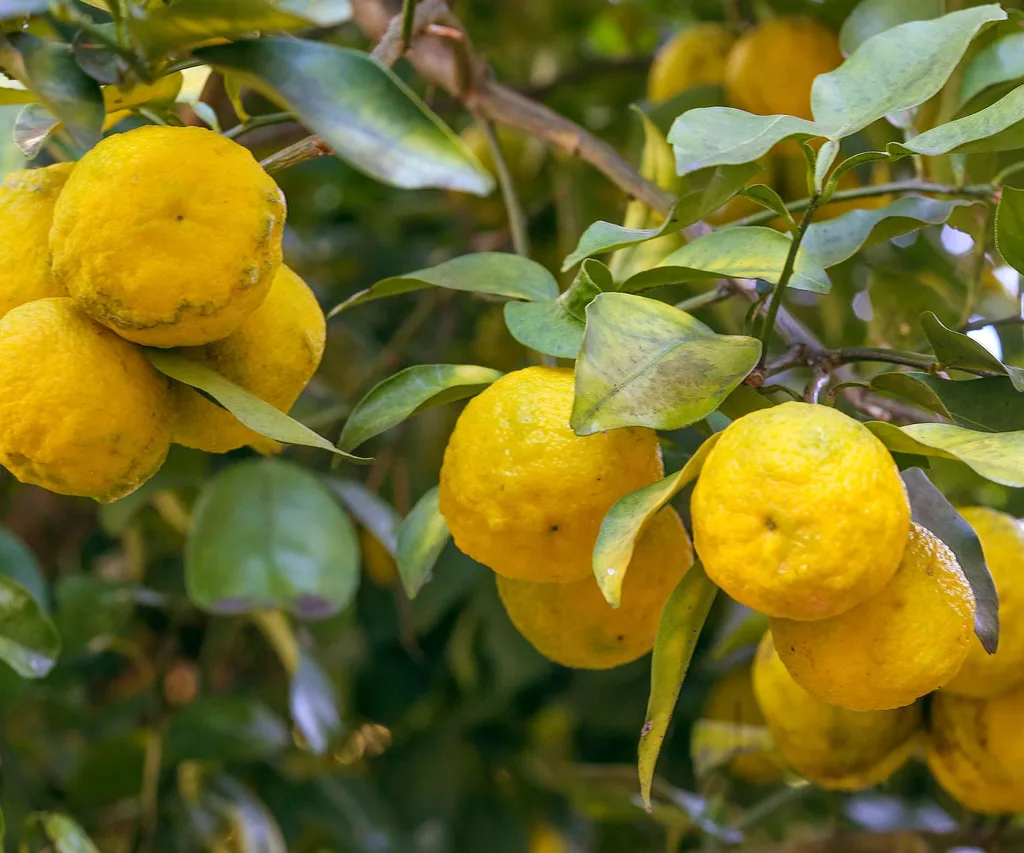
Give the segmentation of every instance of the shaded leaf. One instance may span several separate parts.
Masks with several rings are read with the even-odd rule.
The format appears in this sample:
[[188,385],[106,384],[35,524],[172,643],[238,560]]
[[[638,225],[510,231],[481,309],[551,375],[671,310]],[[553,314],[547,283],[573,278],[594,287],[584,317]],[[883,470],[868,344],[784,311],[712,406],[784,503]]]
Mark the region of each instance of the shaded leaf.
[[[793,238],[766,227],[738,227],[718,230],[691,242],[667,256],[654,268],[634,275],[620,286],[623,291],[634,292],[664,285],[708,278],[727,277],[764,280],[774,284],[781,276]],[[798,251],[789,287],[825,294],[830,288],[830,280],[817,259],[801,246]]]
[[1010,34],[987,45],[974,56],[967,65],[961,78],[957,101],[958,106],[962,107],[988,87],[1024,77],[1024,33],[1018,32]]
[[653,654],[651,673],[651,690],[646,713],[646,721],[641,733],[638,765],[642,802],[648,810],[651,806],[651,792],[657,760],[684,680],[698,639],[718,589],[707,577],[698,559],[680,581],[666,603],[658,628]]
[[931,225],[945,223],[956,209],[976,203],[960,199],[937,199],[911,194],[877,209],[855,209],[833,219],[812,223],[807,230],[801,245],[826,269],[853,257],[862,247],[883,241]]
[[756,365],[761,355],[761,342],[749,337],[719,335],[690,315],[664,303],[628,294],[609,293],[598,296],[587,309],[587,327],[575,375],[575,397],[570,423],[578,435],[588,435],[608,429],[630,426],[646,426],[656,429],[679,429],[711,414]]
[[886,30],[862,43],[847,61],[835,70],[814,78],[811,94],[812,111],[821,134],[837,139],[848,136],[889,114],[911,109],[927,101],[942,88],[965,53],[972,39],[987,23],[1006,19],[1007,15],[996,3],[947,14],[933,20],[909,22]]
[[796,233],[797,225],[785,202],[773,188],[765,184],[756,184],[743,190],[742,194],[768,210],[774,212],[782,219],[790,233]]
[[300,656],[299,665],[291,680],[289,694],[289,705],[291,716],[311,752],[321,756],[328,751],[332,740],[341,730],[341,721],[334,686],[318,663],[304,651]]
[[752,651],[770,627],[770,618],[765,614],[746,607],[734,601],[730,601],[724,624],[720,624],[708,653],[709,659],[713,661],[722,661],[741,651]]
[[370,460],[349,454],[338,449],[329,441],[274,407],[205,366],[189,359],[177,351],[145,348],[144,353],[157,370],[171,378],[204,392],[219,403],[247,427],[262,435],[277,441],[327,450],[352,462],[366,462]]
[[625,495],[613,504],[604,518],[594,547],[593,558],[594,574],[605,598],[613,608],[620,606],[622,585],[637,541],[651,519],[682,489],[697,478],[708,455],[718,439],[717,434],[707,439],[681,470],[655,483]]
[[401,519],[396,510],[378,495],[357,481],[328,477],[326,481],[328,486],[339,498],[351,514],[361,525],[367,529],[393,558],[396,550],[396,533]]
[[[282,831],[274,816],[264,803],[253,794],[245,785],[226,775],[220,775],[206,794],[206,799],[212,810],[226,822],[226,834],[240,853],[289,853]],[[210,839],[214,846],[220,839]]]
[[[734,759],[743,755],[771,753],[775,752],[775,743],[766,725],[756,725],[734,721],[715,720],[703,718],[694,723],[691,738],[691,757],[697,779],[705,779],[715,770],[724,768]],[[778,765],[783,766],[781,756]]]
[[944,0],[901,0],[897,3],[887,0],[863,0],[853,10],[845,20],[839,34],[840,47],[845,56],[849,56],[864,42],[876,35],[895,26],[912,21],[926,20],[939,17],[944,13]]
[[1003,186],[997,210],[995,224],[995,236],[996,246],[1004,261],[1019,272],[1024,271],[1024,189]]
[[53,669],[61,646],[61,640],[56,628],[39,603],[19,582],[5,575],[0,575],[0,658],[23,678],[36,679],[45,677]]
[[283,751],[290,742],[289,732],[283,721],[260,701],[240,696],[199,696],[181,711],[171,724],[165,745],[166,759],[169,765],[188,760],[244,762],[267,759]]
[[44,614],[49,611],[49,592],[45,581],[39,569],[35,556],[22,540],[5,528],[0,527],[0,575],[10,578],[20,584],[39,605]]
[[691,110],[678,116],[667,136],[675,151],[678,171],[682,176],[712,166],[750,163],[765,154],[779,142],[791,138],[802,140],[825,135],[814,122],[786,115],[761,116],[726,107],[711,107]]
[[435,487],[422,496],[399,527],[397,533],[396,563],[406,593],[410,599],[415,598],[428,579],[433,568],[451,535],[439,508],[439,488]]
[[388,68],[362,52],[325,43],[292,38],[270,37],[205,48],[195,52],[205,62],[238,75],[244,82],[284,105],[330,145],[336,154],[375,179],[400,188],[442,188],[483,195],[491,193],[495,182],[465,144]]
[[955,331],[945,326],[933,312],[926,312],[921,319],[922,326],[939,362],[945,367],[991,371],[1008,375],[1015,388],[1019,391],[1024,390],[1024,369],[1003,364],[980,343],[967,335]]
[[911,468],[902,472],[901,476],[906,484],[911,505],[913,521],[929,530],[945,543],[954,553],[971,586],[976,601],[975,632],[985,649],[992,655],[998,645],[999,627],[998,597],[995,585],[985,561],[981,544],[974,530],[932,483],[921,468]]
[[549,271],[537,262],[510,253],[486,252],[457,257],[432,267],[381,280],[369,288],[354,295],[331,310],[327,318],[356,305],[382,298],[432,287],[441,287],[458,291],[479,293],[529,301],[538,301],[557,298],[559,294],[558,284]]
[[27,33],[18,32],[8,35],[6,41],[0,41],[0,63],[17,79],[35,93],[42,105],[64,125],[76,143],[85,150],[98,143],[101,135],[105,114],[100,86],[77,65],[70,45],[47,41]]
[[730,199],[749,182],[751,178],[763,169],[757,161],[738,164],[721,165],[694,173],[689,176],[689,190],[683,194],[675,209],[675,214],[679,227],[684,227],[704,218],[718,209]]
[[194,509],[193,527],[185,552],[186,587],[193,602],[202,609],[222,615],[276,609],[290,612],[301,618],[322,619],[338,612],[350,604],[358,586],[360,560],[358,542],[351,522],[312,473],[283,461],[266,459],[245,462],[226,469],[205,484]]
[[33,159],[40,153],[50,137],[62,125],[45,107],[37,103],[26,104],[19,113],[13,129],[12,138],[24,156],[28,159]]
[[25,820],[26,835],[31,835],[32,831],[42,832],[52,844],[52,850],[56,853],[101,853],[78,823],[67,815],[56,813],[32,813]]
[[971,429],[1004,432],[1024,430],[1024,395],[1017,391],[1007,377],[988,377],[958,381],[944,379],[925,373],[907,372],[881,374],[872,379],[872,387],[902,396],[963,426]]
[[339,449],[349,451],[375,436],[401,423],[413,414],[422,410],[475,395],[502,376],[502,371],[471,365],[441,365],[414,365],[384,380],[369,391],[356,405],[345,424],[338,442]]

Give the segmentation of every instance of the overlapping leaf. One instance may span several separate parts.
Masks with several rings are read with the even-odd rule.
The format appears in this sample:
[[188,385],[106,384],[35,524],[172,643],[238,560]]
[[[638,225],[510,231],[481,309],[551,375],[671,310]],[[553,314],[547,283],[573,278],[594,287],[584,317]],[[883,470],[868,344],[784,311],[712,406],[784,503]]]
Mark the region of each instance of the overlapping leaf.
[[403,586],[409,598],[415,598],[428,579],[432,570],[451,535],[439,508],[439,489],[435,487],[423,495],[398,529],[396,560]]

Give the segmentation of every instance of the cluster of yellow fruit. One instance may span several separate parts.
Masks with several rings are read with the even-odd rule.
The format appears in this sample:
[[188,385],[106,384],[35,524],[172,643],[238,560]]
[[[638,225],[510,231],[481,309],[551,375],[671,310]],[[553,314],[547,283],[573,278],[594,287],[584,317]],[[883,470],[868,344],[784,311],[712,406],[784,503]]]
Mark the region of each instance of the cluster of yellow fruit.
[[151,366],[140,346],[180,349],[183,356],[210,368],[281,410],[289,409],[319,366],[324,346],[325,320],[313,293],[297,275],[282,264],[283,194],[245,148],[211,131],[199,128],[149,126],[108,137],[77,162],[12,173],[0,187],[0,438],[0,462],[20,480],[61,493],[111,501],[131,492],[158,471],[172,442],[212,452],[224,452],[249,444],[266,453],[277,447],[188,386],[168,380]]

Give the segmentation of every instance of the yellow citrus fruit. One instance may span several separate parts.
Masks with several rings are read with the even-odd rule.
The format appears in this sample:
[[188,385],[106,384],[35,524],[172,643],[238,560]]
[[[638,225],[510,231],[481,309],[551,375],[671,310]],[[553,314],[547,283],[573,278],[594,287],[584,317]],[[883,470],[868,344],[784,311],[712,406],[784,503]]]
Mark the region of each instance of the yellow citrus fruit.
[[41,299],[12,309],[0,322],[0,462],[22,482],[32,483],[62,494],[84,496],[105,502],[127,495],[153,475],[162,464],[169,447],[166,383],[136,347],[91,320],[66,297]]
[[574,393],[574,372],[570,369],[531,367],[507,374],[469,402],[459,418],[447,445],[440,476],[440,509],[460,550],[506,577],[537,582],[571,582],[591,575],[591,555],[603,517],[617,499],[664,476],[656,432],[646,428],[623,428],[580,438],[569,426]]
[[1024,687],[1017,687],[997,697],[973,699],[940,691],[932,703],[927,755],[928,765],[939,784],[955,799],[974,811],[986,813],[1024,812],[1024,726]]
[[[276,275],[267,298],[245,321],[237,331],[222,340],[199,347],[182,349],[183,355],[208,367],[282,411],[288,411],[315,373],[323,354],[325,342],[325,319],[314,294],[301,278],[287,267],[282,266]],[[262,437],[243,425],[232,415],[186,385],[173,383],[171,393],[174,410],[173,439],[176,443],[214,453],[221,453],[249,444],[263,444]]]
[[195,127],[148,126],[107,137],[80,160],[57,201],[50,238],[54,277],[89,315],[135,343],[164,347],[200,345],[228,336],[262,303],[281,261],[281,237],[285,216],[284,196],[247,149],[209,130]]
[[394,586],[399,580],[397,566],[394,558],[375,536],[368,529],[360,528],[359,535],[363,566],[367,574],[374,584],[380,587],[386,588]]
[[901,767],[914,750],[920,715],[917,704],[893,710],[860,712],[832,706],[807,693],[791,676],[776,651],[769,631],[758,646],[753,669],[753,681],[756,698],[778,749],[786,763],[796,772],[824,788],[836,790],[857,790],[881,784]]
[[550,659],[564,666],[585,669],[608,669],[637,659],[652,650],[664,603],[693,562],[691,543],[678,515],[673,508],[665,508],[653,519],[638,541],[624,580],[620,608],[613,609],[606,601],[596,581],[592,576],[570,583],[540,583],[497,577],[499,593],[512,622],[537,650]]
[[810,96],[812,83],[815,77],[835,69],[843,60],[836,35],[830,30],[811,19],[798,17],[777,17],[762,23],[740,38],[729,55],[725,76],[726,98],[732,106],[752,113],[765,115],[784,114],[811,119]]
[[1024,551],[1024,526],[1012,516],[984,507],[960,509],[961,514],[975,530],[981,542],[985,558],[998,593],[1000,633],[997,652],[989,656],[975,636],[971,641],[966,661],[955,678],[946,685],[945,690],[970,697],[988,697],[1002,693],[1024,682]]
[[[731,670],[716,682],[708,696],[701,714],[702,719],[732,724],[741,729],[762,729],[767,725],[754,694],[751,666],[745,665]],[[755,784],[770,784],[784,777],[785,769],[777,752],[763,749],[742,752],[729,760],[728,768],[733,775]],[[738,746],[742,746],[742,733],[737,733]]]
[[667,101],[686,90],[694,87],[721,84],[725,77],[726,62],[736,39],[727,27],[713,23],[702,23],[683,30],[672,37],[660,48],[651,66],[647,83],[647,99],[655,104]]
[[710,578],[735,600],[771,616],[802,620],[817,620],[840,614],[877,593],[897,571],[907,540],[910,522],[910,505],[896,466],[883,444],[864,425],[827,406],[791,402],[745,415],[728,426],[708,456],[691,498],[695,546]]
[[[503,157],[514,181],[519,182],[529,181],[536,177],[542,165],[545,153],[544,145],[537,138],[502,125],[494,128]],[[485,135],[478,125],[474,124],[462,131],[460,137],[491,175],[496,175],[496,164],[489,144]]]
[[0,317],[21,304],[46,297],[64,296],[67,292],[53,279],[48,239],[55,203],[74,166],[69,162],[39,169],[29,169],[11,172],[0,185],[0,274]]
[[571,853],[572,849],[563,834],[556,828],[546,823],[535,823],[530,827],[529,853]]
[[771,627],[778,654],[796,681],[812,695],[831,704],[859,711],[899,708],[944,685],[955,676],[966,658],[973,633],[975,604],[973,592],[952,551],[930,531],[912,523],[909,539],[896,575],[876,595],[837,616],[813,622],[773,619]]

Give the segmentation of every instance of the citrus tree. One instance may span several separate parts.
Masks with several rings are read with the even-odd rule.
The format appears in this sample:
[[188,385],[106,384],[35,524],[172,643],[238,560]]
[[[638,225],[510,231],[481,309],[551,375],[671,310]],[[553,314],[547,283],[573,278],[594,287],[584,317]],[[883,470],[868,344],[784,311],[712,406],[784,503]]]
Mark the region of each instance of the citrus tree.
[[1018,4],[918,0],[461,4],[425,0],[0,0],[0,489],[0,803],[7,847],[27,851],[530,851],[849,851],[1018,849],[1024,800],[1024,331],[1024,41]]

